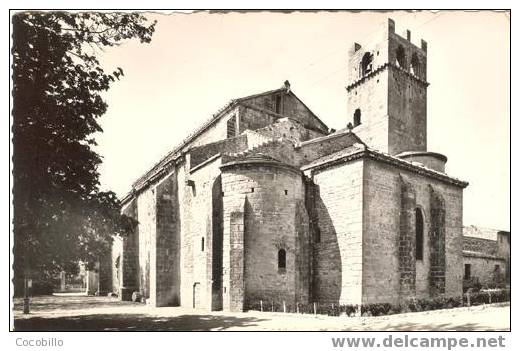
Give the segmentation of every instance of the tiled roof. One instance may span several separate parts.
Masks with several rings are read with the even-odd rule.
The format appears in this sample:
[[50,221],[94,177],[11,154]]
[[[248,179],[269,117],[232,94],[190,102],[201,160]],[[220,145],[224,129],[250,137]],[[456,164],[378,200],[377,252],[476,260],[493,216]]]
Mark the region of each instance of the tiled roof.
[[496,241],[497,239],[497,234],[500,230],[470,225],[472,226],[464,226],[463,229],[463,235],[465,236],[478,238],[483,239],[492,240]]
[[[228,110],[236,105],[249,99],[284,91],[287,91],[285,86],[280,88],[231,100],[214,114],[198,128],[162,158],[132,184],[132,188],[130,192],[123,197],[122,201],[125,202],[132,197],[133,193],[142,189],[151,181],[162,175],[167,170],[169,165],[182,154],[183,149],[192,141],[214,123],[216,123]],[[318,117],[313,114],[318,121],[326,127],[322,121]],[[295,94],[291,92],[292,95],[296,96]]]
[[395,165],[420,174],[424,174],[442,181],[462,187],[466,187],[468,183],[453,177],[449,176],[444,173],[428,168],[422,165],[405,160],[399,158],[368,147],[363,144],[354,144],[353,146],[339,151],[335,153],[319,158],[308,164],[301,167],[302,170],[306,170],[316,168],[322,168],[327,167],[332,164],[335,164],[354,159],[363,157],[367,157]]

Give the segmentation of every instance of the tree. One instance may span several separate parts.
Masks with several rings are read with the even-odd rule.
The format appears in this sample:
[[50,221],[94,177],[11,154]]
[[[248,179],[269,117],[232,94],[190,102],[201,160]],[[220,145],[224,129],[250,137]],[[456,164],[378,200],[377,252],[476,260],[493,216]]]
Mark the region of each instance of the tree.
[[95,56],[105,48],[118,45],[128,39],[137,38],[143,43],[150,43],[156,22],[150,23],[143,15],[136,13],[108,13],[24,12],[12,16],[13,32],[13,92],[13,174],[14,262],[15,283],[28,269],[48,276],[73,265],[79,261],[91,261],[107,252],[112,234],[125,234],[132,221],[120,215],[120,205],[114,192],[100,192],[98,167],[102,158],[91,148],[97,144],[92,134],[103,131],[96,119],[105,113],[107,105],[100,95],[124,74],[121,68],[111,73],[106,73]]

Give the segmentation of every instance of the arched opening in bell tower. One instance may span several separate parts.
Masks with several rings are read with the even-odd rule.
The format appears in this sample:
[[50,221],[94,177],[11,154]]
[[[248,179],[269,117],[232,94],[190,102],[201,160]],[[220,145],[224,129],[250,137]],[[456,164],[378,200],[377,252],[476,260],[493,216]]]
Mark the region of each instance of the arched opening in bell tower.
[[415,53],[412,55],[410,69],[411,69],[411,73],[416,76],[419,76],[420,74],[419,69],[420,71],[419,65],[419,61],[418,57],[416,53]]
[[363,76],[372,72],[373,67],[373,54],[369,53],[371,52],[366,52],[363,56],[361,62],[360,72],[362,76]]
[[396,51],[396,62],[397,66],[402,68],[406,68],[406,56],[404,48],[400,45],[399,45]]

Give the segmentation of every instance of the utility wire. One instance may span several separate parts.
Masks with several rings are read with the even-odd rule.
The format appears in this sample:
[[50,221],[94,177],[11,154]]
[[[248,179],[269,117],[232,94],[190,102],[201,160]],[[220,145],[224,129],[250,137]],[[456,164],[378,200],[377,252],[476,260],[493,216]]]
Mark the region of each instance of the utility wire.
[[[304,69],[300,70],[302,72],[313,66],[318,62],[326,58],[327,58],[349,46],[350,44],[346,45],[342,45],[339,49],[337,49],[324,56],[322,56],[311,62],[311,63],[304,67]],[[329,73],[309,85],[313,86],[317,86],[320,82],[324,81],[328,78],[334,74],[347,69],[343,64],[342,68],[338,68],[332,72]],[[446,11],[440,11],[435,16],[416,26],[409,30],[414,31],[428,24],[434,20],[437,19],[446,13]],[[364,39],[359,41],[366,42],[366,39],[372,36],[376,33],[380,31],[380,28],[376,28],[378,29],[372,31],[366,35],[361,38]],[[403,18],[404,14],[399,17]]]

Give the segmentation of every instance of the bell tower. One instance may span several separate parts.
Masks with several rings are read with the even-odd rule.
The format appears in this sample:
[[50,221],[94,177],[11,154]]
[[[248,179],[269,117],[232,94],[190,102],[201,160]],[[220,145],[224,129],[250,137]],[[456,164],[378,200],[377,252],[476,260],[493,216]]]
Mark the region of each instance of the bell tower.
[[348,122],[352,123],[354,127],[353,131],[370,147],[392,155],[413,151],[425,152],[427,148],[427,90],[428,84],[426,80],[427,54],[427,43],[421,39],[421,48],[411,43],[411,33],[407,29],[402,37],[395,33],[395,22],[389,18],[387,25],[373,41],[363,46],[355,42],[349,51],[347,97]]

